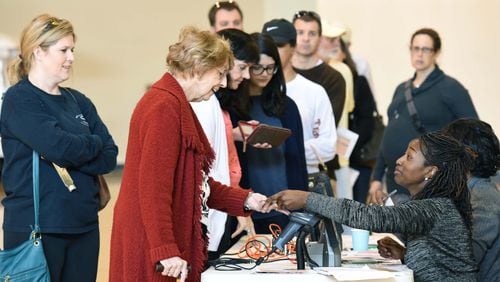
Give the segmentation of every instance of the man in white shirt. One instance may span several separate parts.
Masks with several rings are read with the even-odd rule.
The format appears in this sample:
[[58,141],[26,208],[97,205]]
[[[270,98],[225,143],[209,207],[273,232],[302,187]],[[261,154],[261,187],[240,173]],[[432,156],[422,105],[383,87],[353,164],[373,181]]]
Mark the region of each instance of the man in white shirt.
[[294,100],[298,107],[301,117],[303,130],[306,160],[308,173],[311,174],[319,172],[318,166],[320,161],[325,162],[334,158],[335,154],[336,134],[335,119],[330,101],[326,92],[322,86],[307,79],[294,71],[292,63],[292,57],[295,51],[296,39],[296,31],[292,23],[284,19],[275,19],[264,24],[262,33],[271,36],[277,45],[286,82],[287,95]]

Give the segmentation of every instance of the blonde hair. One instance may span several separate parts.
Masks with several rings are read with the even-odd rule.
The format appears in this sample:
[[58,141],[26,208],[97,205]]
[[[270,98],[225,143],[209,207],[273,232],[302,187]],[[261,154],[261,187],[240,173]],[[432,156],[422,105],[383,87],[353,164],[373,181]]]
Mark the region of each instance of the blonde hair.
[[208,31],[203,31],[191,26],[187,26],[182,29],[179,36],[179,41],[169,47],[169,52],[166,59],[167,67],[172,74],[186,74],[192,77],[196,74],[201,75],[214,68],[228,65],[228,69],[232,68],[234,64],[234,59],[229,42],[215,34]]
[[47,14],[42,14],[33,19],[28,26],[26,26],[21,35],[20,46],[20,55],[9,64],[7,71],[9,81],[12,85],[16,83],[27,76],[33,64],[34,58],[34,51],[37,47],[41,47],[44,50],[57,43],[57,41],[71,34],[76,42],[76,36],[74,32],[72,24],[67,20],[57,18]]

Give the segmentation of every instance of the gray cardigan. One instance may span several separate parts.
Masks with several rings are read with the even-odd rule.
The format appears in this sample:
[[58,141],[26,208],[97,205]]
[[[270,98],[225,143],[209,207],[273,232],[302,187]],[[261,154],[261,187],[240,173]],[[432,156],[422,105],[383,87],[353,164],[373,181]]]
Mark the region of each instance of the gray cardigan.
[[380,232],[400,233],[405,237],[406,249],[404,260],[407,266],[414,271],[415,281],[476,281],[477,269],[472,250],[471,238],[463,220],[452,201],[446,198],[435,198],[419,200],[414,200],[395,206],[370,206],[354,201],[346,199],[336,199],[322,196],[311,192],[306,203],[306,209],[352,227]]
[[472,239],[474,256],[479,265],[479,281],[500,281],[500,241],[499,237],[500,229],[500,191],[490,179],[472,177],[468,182],[468,187],[471,193],[471,201],[473,212],[473,228]]

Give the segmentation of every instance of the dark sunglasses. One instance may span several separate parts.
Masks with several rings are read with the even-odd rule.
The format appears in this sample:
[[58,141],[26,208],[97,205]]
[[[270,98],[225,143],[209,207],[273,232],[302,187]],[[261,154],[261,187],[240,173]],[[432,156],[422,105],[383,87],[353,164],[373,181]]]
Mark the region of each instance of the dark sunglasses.
[[228,1],[224,1],[218,2],[220,1],[215,2],[214,5],[217,9],[221,8],[222,5],[227,4],[232,4],[236,6],[237,6],[239,5],[235,2],[237,1],[230,0]]
[[49,22],[46,25],[43,30],[41,34],[42,35],[53,29],[54,27],[58,26],[61,22],[61,20],[56,18],[50,18]]
[[308,11],[302,10],[295,13],[293,19],[294,21],[299,18],[304,17],[304,16],[312,18],[317,21],[320,22],[321,22],[321,20],[320,15],[313,11]]

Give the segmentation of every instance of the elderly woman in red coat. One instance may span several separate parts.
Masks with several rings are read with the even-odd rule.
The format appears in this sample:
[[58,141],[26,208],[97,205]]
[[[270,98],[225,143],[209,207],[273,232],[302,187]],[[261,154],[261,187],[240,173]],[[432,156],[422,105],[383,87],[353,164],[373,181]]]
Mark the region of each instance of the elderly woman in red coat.
[[[207,176],[214,154],[192,109],[188,102],[206,100],[221,87],[226,87],[226,75],[233,63],[233,56],[228,42],[209,32],[187,27],[182,30],[178,42],[170,47],[167,57],[168,72],[147,91],[135,108],[130,125],[128,145],[120,193],[115,206],[111,245],[110,281],[173,281],[180,275],[181,281],[199,281],[204,268],[207,240],[202,231],[202,225],[208,206],[238,216],[249,215],[249,209],[261,210],[266,198],[262,195],[245,190],[225,186],[213,180]],[[165,266],[162,272],[154,272],[157,262]],[[187,269],[188,264],[192,267],[189,275]]]

